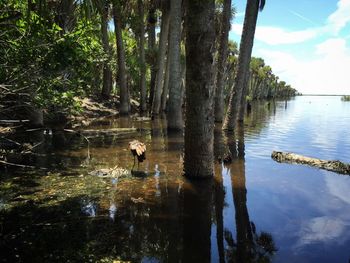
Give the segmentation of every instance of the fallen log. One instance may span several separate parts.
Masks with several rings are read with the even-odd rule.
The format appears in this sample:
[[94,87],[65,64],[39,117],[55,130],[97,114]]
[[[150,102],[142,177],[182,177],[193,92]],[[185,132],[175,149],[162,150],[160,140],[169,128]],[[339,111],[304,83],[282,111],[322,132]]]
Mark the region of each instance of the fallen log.
[[0,124],[5,125],[9,125],[22,123],[26,123],[30,121],[31,120],[25,119],[23,120],[0,120]]
[[276,161],[282,163],[282,162],[289,163],[305,164],[337,173],[350,175],[350,164],[344,163],[338,160],[325,160],[314,158],[304,156],[292,153],[285,152],[273,151],[271,157]]
[[86,129],[76,130],[81,134],[87,136],[110,136],[124,134],[137,132],[137,129],[135,128],[111,128],[107,129]]
[[46,170],[48,168],[41,167],[37,167],[29,165],[18,164],[9,162],[2,160],[0,160],[0,164],[5,165],[6,167],[6,165],[19,167],[23,168],[38,169]]

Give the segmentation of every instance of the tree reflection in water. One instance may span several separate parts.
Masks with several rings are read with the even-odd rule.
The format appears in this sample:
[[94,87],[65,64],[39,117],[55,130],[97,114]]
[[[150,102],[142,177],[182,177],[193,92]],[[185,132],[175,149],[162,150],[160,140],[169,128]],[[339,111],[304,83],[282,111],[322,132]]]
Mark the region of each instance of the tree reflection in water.
[[236,130],[236,134],[227,134],[226,142],[234,160],[230,168],[230,173],[232,186],[233,200],[235,209],[236,231],[236,242],[233,238],[232,235],[229,231],[225,230],[225,239],[228,245],[228,249],[226,249],[227,258],[229,262],[271,262],[273,254],[277,251],[271,234],[264,232],[257,233],[256,228],[254,223],[250,221],[247,205],[247,194],[245,172],[245,155],[244,132],[244,127],[240,124]]
[[184,198],[183,203],[184,207],[183,224],[183,262],[210,262],[211,242],[210,243],[211,225],[211,218],[212,182],[211,178],[206,180],[196,181],[191,181],[190,186],[184,187]]
[[[182,262],[210,262],[210,258],[218,262],[271,262],[273,254],[277,251],[271,234],[264,232],[257,232],[254,223],[250,221],[247,205],[247,194],[245,172],[245,155],[244,132],[243,127],[239,126],[235,134],[230,134],[224,135],[219,129],[215,130],[214,154],[217,159],[230,153],[233,159],[233,163],[226,166],[223,164],[216,166],[216,175],[213,180],[197,181],[186,182],[183,191],[183,247]],[[225,222],[229,219],[224,217],[225,202],[230,203],[227,199],[226,191],[232,191],[236,226],[236,238],[233,237],[233,233],[229,230],[225,228]],[[232,189],[228,189],[224,182],[225,171],[231,179]],[[215,253],[213,243],[211,243],[211,239],[216,239],[218,254],[213,257],[210,255]],[[216,236],[211,236],[211,226],[212,220],[216,225]]]

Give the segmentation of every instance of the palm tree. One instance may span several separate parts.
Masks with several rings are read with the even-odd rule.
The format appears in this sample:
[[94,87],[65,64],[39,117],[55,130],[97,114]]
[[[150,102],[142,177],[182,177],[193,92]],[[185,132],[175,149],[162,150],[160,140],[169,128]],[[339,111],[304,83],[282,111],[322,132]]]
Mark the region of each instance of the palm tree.
[[116,42],[117,46],[118,63],[119,77],[118,75],[120,90],[120,102],[119,111],[121,115],[125,115],[129,114],[130,104],[129,93],[127,85],[126,76],[127,73],[126,70],[125,54],[124,45],[122,37],[122,26],[121,5],[119,0],[113,0],[113,14],[115,29]]
[[265,4],[265,0],[248,0],[246,6],[244,23],[240,46],[237,75],[236,74],[234,85],[234,89],[231,90],[230,98],[228,108],[224,122],[223,129],[229,131],[233,131],[235,126],[235,122],[237,117],[240,101],[241,103],[242,92],[243,88],[247,85],[248,80],[247,76],[248,74],[251,57],[258,14],[259,9],[262,10]]
[[154,91],[152,106],[152,115],[155,116],[160,113],[161,105],[161,97],[163,88],[164,76],[166,57],[169,27],[170,16],[168,2],[163,0],[162,5],[162,18],[160,36],[159,42],[159,46],[157,58],[157,70],[156,81]]
[[184,153],[184,172],[187,177],[199,178],[212,177],[214,167],[213,163],[214,159],[213,154],[214,122],[213,105],[214,94],[213,83],[213,71],[215,31],[214,24],[215,0],[203,0],[201,1],[187,1],[186,20],[186,111]]
[[230,28],[231,10],[231,0],[224,0],[224,2],[221,20],[220,36],[218,54],[218,59],[216,77],[215,83],[216,87],[215,102],[215,122],[222,122],[224,113],[224,98],[223,94],[224,86],[224,80],[226,73],[227,64],[226,61],[228,50],[228,37]]
[[182,103],[181,74],[181,59],[180,61],[181,52],[180,48],[181,42],[181,24],[182,20],[181,5],[181,0],[171,0],[171,18],[169,40],[169,52],[168,56],[169,64],[169,70],[171,73],[169,76],[169,90],[168,113],[168,129],[177,130],[183,129],[182,107]]
[[138,0],[138,4],[139,20],[140,18],[139,25],[140,26],[139,33],[139,38],[140,60],[140,95],[141,93],[140,100],[140,111],[144,113],[147,109],[147,102],[146,77],[146,72],[145,55],[145,51],[144,46],[145,38],[144,17],[144,4],[142,0]]
[[[160,112],[165,112],[166,110],[168,97],[169,91],[169,82],[170,72],[170,68],[169,52],[169,44],[167,47],[167,54],[166,59],[164,76],[163,83],[163,87],[161,97],[161,101]],[[168,38],[170,38],[170,31],[169,34]],[[170,25],[169,23],[169,27],[170,29]],[[170,23],[170,20],[169,21]]]
[[98,2],[98,8],[101,18],[101,23],[102,43],[103,49],[106,55],[107,59],[104,61],[103,66],[103,79],[102,96],[106,98],[109,98],[111,92],[112,86],[112,72],[109,64],[111,57],[111,49],[109,44],[108,33],[108,21],[109,5],[110,5],[108,0],[104,0],[100,1],[96,1]]
[[156,10],[156,5],[155,0],[149,0],[148,21],[148,26],[147,30],[148,36],[148,52],[150,57],[152,58],[150,62],[149,61],[150,67],[150,72],[151,74],[150,81],[149,104],[150,105],[152,105],[153,101],[155,83],[156,79],[156,67],[155,63],[156,59],[154,59],[155,55],[155,50],[156,34],[155,30],[157,21]]

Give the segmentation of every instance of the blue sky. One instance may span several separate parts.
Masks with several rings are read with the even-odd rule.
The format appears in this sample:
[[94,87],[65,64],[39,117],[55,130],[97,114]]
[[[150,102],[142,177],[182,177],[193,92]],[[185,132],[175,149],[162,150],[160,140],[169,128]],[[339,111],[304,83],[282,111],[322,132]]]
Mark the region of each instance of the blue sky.
[[[262,57],[265,61],[281,79],[285,81],[304,94],[350,94],[350,0],[302,0],[294,1],[266,0],[265,8],[259,14],[253,51],[253,56]],[[246,0],[238,0],[233,2],[237,12],[236,16],[232,21],[230,38],[239,42],[243,23]]]

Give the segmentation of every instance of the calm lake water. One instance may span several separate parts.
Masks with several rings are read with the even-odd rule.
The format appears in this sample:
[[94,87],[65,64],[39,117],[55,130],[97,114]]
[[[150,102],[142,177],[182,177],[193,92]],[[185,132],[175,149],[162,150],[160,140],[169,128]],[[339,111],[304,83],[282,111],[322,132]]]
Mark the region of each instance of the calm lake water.
[[[5,169],[0,170],[0,262],[111,262],[115,261],[150,262],[350,262],[350,177],[306,166],[277,163],[270,158],[272,150],[288,151],[323,159],[337,159],[350,163],[350,102],[341,102],[340,97],[316,96],[302,96],[290,101],[263,102],[254,104],[244,126],[239,128],[236,133],[226,136],[217,129],[215,133],[215,154],[217,158],[231,153],[234,161],[228,165],[215,162],[215,178],[211,180],[190,182],[182,177],[182,156],[183,140],[181,134],[168,134],[166,130],[166,120],[118,119],[99,122],[87,129],[136,128],[136,130],[101,136],[95,136],[93,132],[86,136],[89,142],[73,133],[61,135],[39,132],[25,133],[22,139],[30,140],[34,143],[43,142],[36,149],[37,155],[30,157],[37,167],[43,167],[48,169],[21,170]],[[128,142],[133,139],[139,139],[147,144],[147,158],[131,176],[133,158],[128,148]],[[126,176],[102,178],[91,171],[114,167]]]

